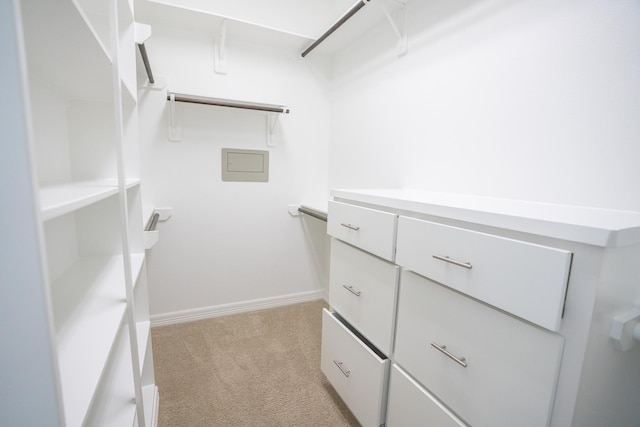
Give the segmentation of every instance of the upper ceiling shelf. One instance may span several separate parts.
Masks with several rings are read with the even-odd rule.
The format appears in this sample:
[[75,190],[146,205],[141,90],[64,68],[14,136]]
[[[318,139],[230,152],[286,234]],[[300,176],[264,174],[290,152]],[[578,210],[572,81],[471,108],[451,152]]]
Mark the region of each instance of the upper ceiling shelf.
[[316,53],[333,54],[355,41],[386,19],[385,14],[394,15],[407,1],[393,0],[244,0],[136,0],[136,20],[140,22],[186,28],[193,31],[215,34],[219,32],[223,20],[227,21],[227,36],[250,41],[255,41],[302,52],[320,37],[358,3],[371,5],[363,8],[317,47]]
[[408,0],[357,0],[348,10],[344,11],[342,15],[330,25],[328,25],[323,33],[301,53],[304,58],[313,51],[331,54],[339,51],[346,46],[351,45],[383,21],[387,20],[400,40],[399,53],[406,51],[406,40],[402,16],[399,25],[395,17],[399,10],[405,6]]

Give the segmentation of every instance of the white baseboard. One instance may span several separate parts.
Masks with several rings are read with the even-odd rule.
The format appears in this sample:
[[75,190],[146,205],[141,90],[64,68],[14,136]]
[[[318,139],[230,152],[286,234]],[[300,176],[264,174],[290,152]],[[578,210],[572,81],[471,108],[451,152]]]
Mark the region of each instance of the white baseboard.
[[326,291],[322,290],[311,291],[274,297],[244,301],[200,308],[160,314],[150,316],[151,323],[151,327],[194,321],[223,316],[271,308],[293,304],[323,299],[328,302]]

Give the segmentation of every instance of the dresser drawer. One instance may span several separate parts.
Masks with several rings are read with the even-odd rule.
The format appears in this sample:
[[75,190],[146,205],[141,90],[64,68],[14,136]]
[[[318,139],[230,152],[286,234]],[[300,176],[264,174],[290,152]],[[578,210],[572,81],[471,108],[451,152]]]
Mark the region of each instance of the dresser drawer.
[[562,337],[522,321],[425,278],[405,270],[401,273],[395,348],[395,361],[470,425],[500,427],[527,426],[546,426],[549,421],[564,341]]
[[411,378],[401,369],[397,365],[393,365],[391,369],[389,391],[389,400],[386,427],[422,427],[426,426],[449,427],[467,427],[465,423],[460,420],[419,384]]
[[330,201],[328,209],[328,218],[327,231],[330,235],[392,262],[395,256],[395,243],[397,224],[397,215],[389,213],[338,202]]
[[330,304],[340,315],[385,354],[389,355],[391,350],[394,319],[395,295],[399,268],[392,264],[333,238],[331,251],[330,286]]
[[402,217],[399,219],[396,263],[415,272],[550,330],[557,331],[560,325],[572,256],[571,252],[431,222]]
[[321,370],[348,407],[363,427],[378,427],[385,422],[386,406],[386,398],[389,360],[381,358],[362,342],[344,325],[331,313],[325,309],[323,313],[321,361]]

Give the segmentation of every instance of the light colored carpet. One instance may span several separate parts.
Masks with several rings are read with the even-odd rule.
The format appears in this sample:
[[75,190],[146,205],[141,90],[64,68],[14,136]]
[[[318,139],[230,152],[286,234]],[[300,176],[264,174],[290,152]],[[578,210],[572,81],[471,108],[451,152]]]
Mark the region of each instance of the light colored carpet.
[[357,421],[345,406],[326,380],[320,369],[321,309],[327,305],[322,301],[310,302],[181,324],[152,328],[152,336],[156,383],[160,394],[159,427],[242,426],[252,427],[329,426],[359,426]]

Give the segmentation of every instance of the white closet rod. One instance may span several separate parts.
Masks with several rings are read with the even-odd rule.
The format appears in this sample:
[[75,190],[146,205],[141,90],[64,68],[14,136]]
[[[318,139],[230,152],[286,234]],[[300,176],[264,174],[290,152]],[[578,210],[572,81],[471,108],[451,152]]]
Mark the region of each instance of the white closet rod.
[[356,4],[349,9],[345,14],[319,38],[315,41],[303,52],[302,52],[301,56],[304,57],[314,49],[328,37],[336,30],[341,26],[363,7],[368,4],[371,0],[359,0]]
[[173,94],[175,102],[180,102],[200,104],[236,108],[255,110],[271,112],[288,114],[290,111],[288,107],[278,105],[254,103],[214,98],[203,97],[174,93],[167,93],[167,100],[170,101]]

